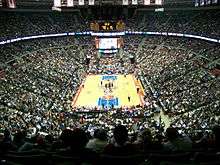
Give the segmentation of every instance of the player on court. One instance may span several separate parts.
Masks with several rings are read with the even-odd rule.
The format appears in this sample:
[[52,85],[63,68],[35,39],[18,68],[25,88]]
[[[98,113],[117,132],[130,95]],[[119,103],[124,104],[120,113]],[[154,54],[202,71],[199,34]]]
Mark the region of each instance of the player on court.
[[132,97],[128,96],[128,102],[130,102],[131,98]]

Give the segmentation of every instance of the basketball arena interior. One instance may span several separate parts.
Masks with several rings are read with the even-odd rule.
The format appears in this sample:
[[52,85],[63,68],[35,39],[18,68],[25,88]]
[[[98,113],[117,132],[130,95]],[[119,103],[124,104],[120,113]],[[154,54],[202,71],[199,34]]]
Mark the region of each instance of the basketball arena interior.
[[0,0],[0,165],[114,165],[220,165],[220,0]]

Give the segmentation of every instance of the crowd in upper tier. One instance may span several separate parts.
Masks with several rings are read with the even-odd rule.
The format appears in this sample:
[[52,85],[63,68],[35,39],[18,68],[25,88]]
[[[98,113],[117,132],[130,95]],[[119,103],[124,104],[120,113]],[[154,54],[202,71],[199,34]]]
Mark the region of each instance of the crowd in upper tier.
[[[124,20],[126,25],[126,30],[130,31],[149,31],[170,32],[185,33],[206,36],[208,36],[219,39],[220,27],[219,23],[220,21],[220,10],[203,10],[205,11],[197,10],[193,11],[189,10],[190,11],[178,11],[154,12],[139,11],[131,18]],[[91,22],[99,18],[94,18],[91,20],[86,20],[81,17],[79,13],[26,13],[0,12],[0,22],[2,22],[0,25],[0,40],[3,40],[25,36],[44,34],[56,33],[69,32],[90,31],[90,22]]]
[[46,34],[50,34],[68,32],[74,32],[85,31],[89,29],[89,23],[85,21],[81,18],[75,13],[61,13],[63,14],[55,13],[14,13],[1,12],[0,15],[0,22],[5,22],[0,24],[0,40],[4,40],[14,38],[35,35]]
[[[0,155],[7,154],[0,159],[12,160],[20,154],[27,154],[33,151],[48,158],[48,154],[64,156],[79,156],[79,162],[83,159],[92,163],[97,160],[97,154],[128,156],[138,153],[145,155],[144,159],[152,158],[146,153],[150,152],[175,151],[190,151],[194,150],[205,151],[213,151],[213,156],[219,158],[215,153],[219,150],[219,130],[220,104],[220,81],[218,75],[210,71],[215,68],[219,68],[219,44],[202,41],[181,38],[126,36],[124,40],[124,48],[112,58],[102,58],[96,51],[91,37],[78,37],[41,39],[4,45],[0,47],[0,146]],[[118,73],[123,74],[132,73],[142,82],[146,94],[144,107],[138,106],[122,109],[116,108],[103,112],[96,108],[84,107],[72,108],[71,103],[76,92],[86,75],[91,73],[100,74]],[[34,14],[30,16],[23,14],[7,14],[0,17],[0,21],[6,24],[0,24],[1,39],[11,38],[21,36],[69,31],[82,31],[87,28],[86,23],[81,24],[78,17],[74,18],[69,13],[65,18],[59,14],[44,15]],[[204,20],[199,16],[204,16],[204,12],[196,12],[190,16],[185,16],[182,22],[184,26],[180,25],[178,17],[169,16],[165,18],[159,14],[155,14],[156,19],[151,20],[153,25],[161,31],[166,30],[173,30],[171,24],[187,29],[183,32],[190,31],[212,36],[218,36],[218,11],[209,13],[210,21],[199,27],[199,22]],[[170,128],[166,130],[164,120],[154,118],[162,111],[168,115],[171,121]],[[150,29],[144,26],[148,16],[143,15],[137,24],[130,22],[128,28],[132,29],[136,27]],[[192,21],[198,16],[198,23]],[[131,62],[130,58],[134,58],[134,63]],[[157,22],[152,20],[164,20]],[[136,156],[134,160],[140,160]],[[89,57],[90,63],[86,62]],[[40,159],[47,162],[48,160]],[[175,31],[179,31],[178,27]],[[84,157],[90,155],[92,157]]]
[[[184,33],[197,35],[204,36],[209,36],[211,37],[220,39],[219,35],[220,33],[219,27],[220,17],[220,11],[218,10],[214,10],[194,11],[188,10],[190,11],[184,11],[180,10],[178,11],[173,11],[159,12],[155,13],[151,12],[141,11],[137,13],[138,15],[135,19],[134,21],[130,21],[127,23],[129,28],[129,30],[142,31],[154,31],[165,32]],[[138,19],[138,21],[135,20]]]

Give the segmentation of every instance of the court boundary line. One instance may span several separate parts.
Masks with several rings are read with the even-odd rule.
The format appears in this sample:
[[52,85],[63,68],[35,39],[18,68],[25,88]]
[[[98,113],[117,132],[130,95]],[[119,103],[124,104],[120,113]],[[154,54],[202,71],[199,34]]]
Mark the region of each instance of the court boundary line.
[[[144,105],[144,101],[143,97],[145,93],[144,94],[144,90],[142,91],[143,95],[141,95],[139,91],[137,94],[139,97],[142,108]],[[135,81],[136,81],[134,76],[132,73],[132,78],[134,82],[135,88],[137,90],[137,86]],[[140,86],[142,90],[143,88],[142,83],[141,85],[138,81],[139,85],[139,88]],[[140,80],[139,79],[139,81],[140,81]],[[136,91],[136,92],[137,92],[138,91]]]
[[74,98],[72,102],[72,106],[73,108],[76,107],[75,105],[82,90],[82,85],[83,87],[82,83],[77,91],[76,96],[75,94]]
[[[133,84],[136,92],[138,96],[140,101],[140,105],[143,107],[145,102],[143,97],[145,94],[144,88],[143,88],[142,84],[138,78],[137,80],[133,74],[130,74],[133,80]],[[73,109],[74,108],[79,107],[77,106],[76,105],[77,101],[83,89],[84,84],[82,83],[79,87],[75,95],[74,97],[73,95],[72,105],[71,103]],[[140,88],[141,91],[137,92],[137,88]],[[91,75],[87,75],[85,79],[86,79]],[[96,74],[92,74],[93,76],[97,76]],[[123,75],[121,74],[117,75],[114,76],[116,76]],[[101,76],[103,76],[102,74]]]

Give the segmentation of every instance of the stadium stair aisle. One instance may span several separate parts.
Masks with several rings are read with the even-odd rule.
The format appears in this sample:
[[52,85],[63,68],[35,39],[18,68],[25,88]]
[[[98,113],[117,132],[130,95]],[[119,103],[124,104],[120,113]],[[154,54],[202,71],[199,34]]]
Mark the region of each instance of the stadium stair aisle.
[[156,112],[153,118],[157,121],[159,121],[160,119],[159,118],[161,117],[161,123],[162,121],[165,125],[165,129],[166,129],[170,126],[171,122],[171,120],[167,114],[166,116],[162,110],[161,108],[160,113],[157,114]]

